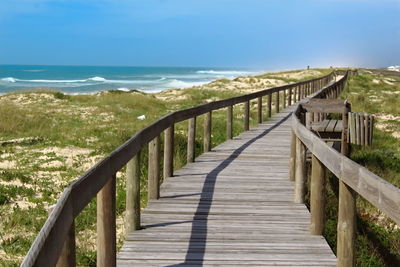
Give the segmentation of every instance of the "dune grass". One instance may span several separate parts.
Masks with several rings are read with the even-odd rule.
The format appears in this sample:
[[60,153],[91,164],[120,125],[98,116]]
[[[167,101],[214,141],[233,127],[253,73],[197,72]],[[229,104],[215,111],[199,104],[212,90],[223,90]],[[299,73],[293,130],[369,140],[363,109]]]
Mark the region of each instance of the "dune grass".
[[[159,94],[147,94],[135,91],[127,92],[113,91],[92,95],[66,95],[60,92],[40,90],[11,93],[0,97],[0,215],[0,266],[18,266],[47,217],[50,207],[54,205],[65,187],[76,179],[99,160],[124,142],[139,130],[172,111],[243,94],[240,88],[225,89],[231,82],[224,80],[202,88],[191,88],[178,91],[179,95],[168,100],[162,99],[163,92]],[[76,219],[77,245],[77,261],[79,266],[95,266],[96,258],[95,232],[96,228],[96,202],[94,198]],[[175,143],[174,168],[177,169],[186,164],[187,121],[175,124]],[[123,219],[125,207],[125,176],[123,168],[117,175],[117,212],[118,246],[121,245],[124,232]],[[225,140],[226,124],[226,109],[213,112],[212,145],[217,145]],[[145,207],[147,200],[147,149],[143,148],[141,160],[141,206]],[[234,136],[243,131],[243,105],[235,105],[234,110]],[[199,116],[197,121],[196,144],[196,156],[202,153],[202,134],[203,116]],[[252,101],[250,125],[256,125],[256,101]],[[322,75],[326,72],[315,72],[313,78]],[[137,118],[142,115],[146,115],[144,121]],[[276,77],[284,81],[284,77]]]
[[[399,132],[398,120],[384,119],[389,115],[400,116],[400,76],[391,76],[376,74],[369,71],[360,70],[358,75],[352,76],[340,98],[347,99],[351,103],[353,112],[362,112],[377,115],[377,121],[375,126],[372,146],[366,147],[351,145],[351,158],[355,161],[394,185],[400,187],[400,139],[393,136],[395,132]],[[357,235],[355,244],[356,266],[400,266],[400,228],[377,209],[361,197],[357,197]],[[324,235],[333,250],[336,250],[337,209],[338,205],[337,192],[337,178],[329,173],[329,182],[327,204],[327,221]],[[379,127],[382,123],[385,127]]]

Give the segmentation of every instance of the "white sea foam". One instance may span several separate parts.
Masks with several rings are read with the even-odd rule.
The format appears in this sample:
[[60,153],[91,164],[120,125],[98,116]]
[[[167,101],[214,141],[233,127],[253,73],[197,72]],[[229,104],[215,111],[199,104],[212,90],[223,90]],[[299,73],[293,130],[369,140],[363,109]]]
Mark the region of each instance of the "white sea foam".
[[8,77],[6,78],[2,78],[1,81],[5,82],[14,83],[18,80],[12,77]]
[[210,81],[196,82],[185,82],[180,80],[174,79],[170,81],[164,85],[168,88],[184,88],[201,85],[209,82]]
[[88,78],[87,80],[89,81],[104,82],[106,81],[106,79],[102,77],[95,76],[95,77]]
[[131,91],[127,88],[121,87],[123,88],[118,88],[117,90],[119,91],[127,92]]
[[17,80],[23,82],[42,83],[79,83],[88,81],[86,80],[49,80],[41,79],[38,79],[34,80]]

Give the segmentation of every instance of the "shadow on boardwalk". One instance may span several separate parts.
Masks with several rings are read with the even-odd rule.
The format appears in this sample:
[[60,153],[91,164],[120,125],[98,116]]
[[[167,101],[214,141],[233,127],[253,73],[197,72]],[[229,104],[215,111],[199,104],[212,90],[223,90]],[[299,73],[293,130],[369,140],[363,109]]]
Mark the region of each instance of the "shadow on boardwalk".
[[[169,265],[170,266],[176,266],[197,265],[202,266],[203,264],[207,240],[207,232],[208,216],[211,208],[215,185],[218,175],[226,168],[247,148],[253,143],[259,139],[264,137],[287,120],[291,116],[291,112],[274,125],[264,131],[235,150],[234,150],[232,154],[209,173],[207,175],[202,190],[201,196],[193,219],[188,249],[186,253],[185,261],[179,264]],[[186,221],[179,223],[188,223]]]

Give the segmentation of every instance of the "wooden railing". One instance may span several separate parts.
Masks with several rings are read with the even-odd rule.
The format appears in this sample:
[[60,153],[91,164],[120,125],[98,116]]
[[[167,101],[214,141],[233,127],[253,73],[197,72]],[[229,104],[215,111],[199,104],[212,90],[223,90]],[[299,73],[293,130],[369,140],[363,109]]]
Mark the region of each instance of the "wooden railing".
[[[339,198],[337,236],[337,248],[338,266],[354,266],[354,250],[356,203],[356,194],[360,195],[398,224],[400,226],[400,189],[389,183],[348,158],[347,129],[347,115],[343,111],[343,132],[341,144],[341,153],[329,146],[312,132],[305,127],[304,122],[305,115],[301,103],[292,115],[292,127],[293,133],[292,138],[290,168],[290,178],[295,181],[295,196],[294,201],[298,203],[304,203],[306,187],[306,149],[312,153],[311,168],[310,195],[311,217],[311,234],[321,235],[324,227],[325,179],[326,168],[339,179]],[[336,98],[344,88],[347,78],[347,73],[343,78],[312,96],[312,98]],[[329,113],[329,109],[324,112]]]
[[355,113],[351,112],[349,115],[348,129],[349,129],[348,139],[347,142],[353,144],[364,146],[371,146],[373,138],[374,120],[374,115],[369,114],[365,113]]
[[[164,177],[173,176],[173,156],[174,124],[188,119],[188,127],[187,162],[193,162],[195,153],[195,138],[196,118],[201,115],[205,115],[204,122],[204,151],[211,151],[212,111],[223,108],[227,108],[227,139],[233,138],[233,105],[244,103],[244,129],[249,130],[250,108],[250,101],[256,99],[258,104],[257,114],[258,122],[262,122],[263,114],[262,97],[267,97],[266,113],[267,117],[271,117],[272,111],[272,98],[275,93],[276,104],[275,108],[276,112],[285,107],[319,90],[332,80],[334,72],[323,77],[311,80],[269,89],[241,96],[213,102],[174,112],[165,116],[137,133],[131,138],[82,175],[78,180],[66,188],[39,233],[24,260],[21,266],[75,266],[75,235],[74,220],[93,198],[97,196],[97,266],[104,266],[111,267],[116,265],[116,217],[115,213],[116,191],[116,173],[126,165],[126,231],[128,232],[140,229],[140,185],[139,181],[140,165],[140,152],[147,144],[149,148],[148,171],[148,199],[155,199],[159,198],[160,174],[160,135],[164,131]],[[280,98],[285,101],[279,104]]]

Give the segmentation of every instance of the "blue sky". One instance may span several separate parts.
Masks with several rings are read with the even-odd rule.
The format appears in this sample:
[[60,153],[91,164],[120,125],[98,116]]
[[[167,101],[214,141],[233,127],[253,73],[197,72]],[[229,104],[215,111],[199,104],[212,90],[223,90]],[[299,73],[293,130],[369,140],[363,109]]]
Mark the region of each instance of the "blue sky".
[[0,64],[96,65],[159,66],[182,66],[247,67],[276,69],[312,66],[354,66],[381,67],[400,64],[400,0],[288,0],[284,1],[280,0],[1,0],[0,9]]

